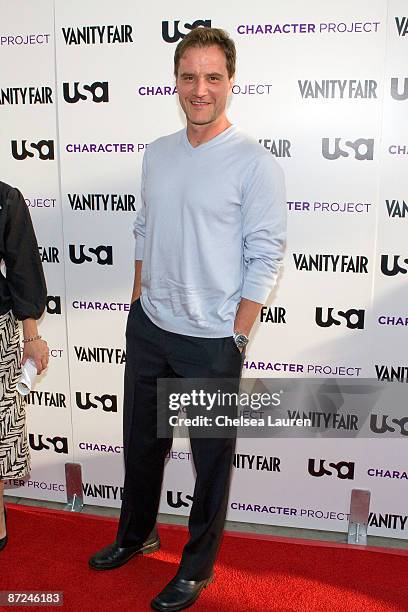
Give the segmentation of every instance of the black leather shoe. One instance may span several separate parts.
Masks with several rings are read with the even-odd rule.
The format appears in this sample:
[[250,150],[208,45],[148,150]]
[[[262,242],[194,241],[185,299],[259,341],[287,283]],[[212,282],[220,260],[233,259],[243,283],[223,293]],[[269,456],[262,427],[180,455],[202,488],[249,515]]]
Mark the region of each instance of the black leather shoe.
[[[7,532],[5,536],[6,537],[1,538],[0,541],[0,551],[4,549],[6,546],[8,541],[8,537]],[[7,526],[7,516],[6,509],[4,506],[4,518],[5,526]]]
[[89,560],[89,568],[96,570],[107,570],[120,567],[129,561],[134,556],[140,554],[150,554],[160,549],[160,540],[155,528],[147,540],[140,546],[122,548],[118,546],[116,542],[102,549],[93,555]]
[[151,608],[164,612],[167,611],[171,612],[181,610],[193,605],[198,598],[202,590],[212,582],[213,576],[207,579],[200,581],[192,581],[179,578],[176,575],[168,584],[151,602]]

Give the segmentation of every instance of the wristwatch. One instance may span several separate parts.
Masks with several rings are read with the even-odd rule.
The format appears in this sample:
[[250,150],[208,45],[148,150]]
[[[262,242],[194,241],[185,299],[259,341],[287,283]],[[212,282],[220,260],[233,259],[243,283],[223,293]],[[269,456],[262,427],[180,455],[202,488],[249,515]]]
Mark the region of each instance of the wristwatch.
[[233,337],[235,343],[239,350],[245,348],[249,341],[249,338],[244,334],[238,331],[234,332]]

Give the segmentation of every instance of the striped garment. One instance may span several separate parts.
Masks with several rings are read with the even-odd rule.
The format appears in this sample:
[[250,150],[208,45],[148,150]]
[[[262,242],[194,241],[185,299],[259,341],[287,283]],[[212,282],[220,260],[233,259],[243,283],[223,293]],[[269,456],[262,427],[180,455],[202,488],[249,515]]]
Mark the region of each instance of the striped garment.
[[14,314],[10,311],[0,317],[0,479],[15,478],[21,478],[30,471],[30,457],[27,439],[25,411],[25,402],[15,388],[21,372],[21,358],[18,326]]

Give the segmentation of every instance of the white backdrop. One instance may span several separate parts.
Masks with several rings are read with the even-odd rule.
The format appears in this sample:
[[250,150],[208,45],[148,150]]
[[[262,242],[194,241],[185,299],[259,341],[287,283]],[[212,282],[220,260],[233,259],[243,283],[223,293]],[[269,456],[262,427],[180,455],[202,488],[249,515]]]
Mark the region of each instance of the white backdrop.
[[[31,395],[28,410],[33,469],[29,480],[8,483],[9,494],[65,501],[64,465],[68,460],[82,463],[85,503],[119,507],[123,479],[121,422],[125,324],[133,276],[133,223],[138,205],[142,156],[148,143],[185,125],[174,93],[173,54],[178,38],[201,21],[227,30],[237,43],[238,67],[228,117],[275,155],[287,175],[288,245],[282,275],[268,303],[270,316],[261,317],[249,345],[243,376],[377,378],[381,368],[407,367],[407,267],[406,226],[408,130],[407,13],[404,0],[323,1],[235,2],[233,11],[211,0],[197,11],[185,1],[138,6],[129,0],[113,3],[97,0],[63,2],[17,0],[13,4],[0,0],[4,24],[0,36],[1,180],[19,187],[27,199],[41,247],[50,299],[40,332],[48,339],[53,359]],[[406,439],[397,428],[395,437],[329,439],[323,430],[312,439],[239,440],[227,518],[234,520],[330,530],[346,530],[351,488],[367,488],[372,492],[369,534],[408,538]],[[166,467],[161,512],[187,514],[193,487],[193,470],[186,442],[176,439]],[[335,473],[318,478],[308,473],[308,459],[354,463],[354,478],[342,479]],[[363,262],[362,266],[334,269],[328,256],[319,270],[310,269],[310,255],[345,256],[344,262]],[[319,307],[324,322],[330,309],[341,325],[320,326],[315,323]],[[360,310],[360,328],[356,329],[338,312]],[[30,155],[20,160],[23,140]],[[39,146],[43,160],[34,146],[42,140],[53,141]]]

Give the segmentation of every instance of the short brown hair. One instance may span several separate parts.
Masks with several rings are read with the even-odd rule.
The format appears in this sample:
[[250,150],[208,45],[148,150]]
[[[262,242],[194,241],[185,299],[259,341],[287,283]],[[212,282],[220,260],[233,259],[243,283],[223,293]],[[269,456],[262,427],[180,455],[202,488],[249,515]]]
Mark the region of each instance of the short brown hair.
[[235,75],[236,57],[236,51],[234,42],[229,36],[227,32],[221,29],[206,27],[197,27],[190,31],[177,45],[174,56],[174,74],[177,79],[180,60],[187,49],[193,47],[207,47],[216,45],[223,50],[226,58],[226,63],[229,79]]

